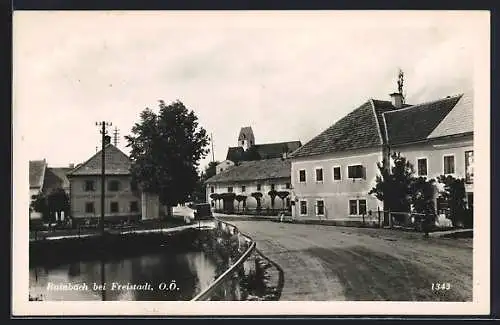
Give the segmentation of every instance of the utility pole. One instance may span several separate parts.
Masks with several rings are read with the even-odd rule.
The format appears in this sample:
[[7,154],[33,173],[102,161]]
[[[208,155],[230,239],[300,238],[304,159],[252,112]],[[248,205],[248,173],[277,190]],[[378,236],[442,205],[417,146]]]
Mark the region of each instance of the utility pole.
[[107,132],[106,127],[113,124],[110,122],[103,121],[101,122],[96,122],[96,126],[101,126],[101,131],[100,129],[102,146],[101,153],[102,164],[101,169],[101,219],[100,221],[101,235],[104,235],[104,227],[105,205],[105,151]]
[[211,138],[212,154],[212,162],[215,162],[214,155],[214,148],[213,139],[213,135],[211,132]]

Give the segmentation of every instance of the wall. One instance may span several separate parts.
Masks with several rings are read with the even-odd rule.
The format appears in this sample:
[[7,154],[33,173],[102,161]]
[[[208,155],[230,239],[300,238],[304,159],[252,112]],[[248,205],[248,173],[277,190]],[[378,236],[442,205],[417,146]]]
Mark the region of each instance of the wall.
[[[71,215],[76,218],[83,217],[91,217],[93,216],[100,217],[101,213],[101,177],[97,176],[73,176],[70,180]],[[105,216],[118,216],[141,215],[141,199],[139,195],[131,191],[130,180],[130,176],[123,175],[123,176],[106,176],[105,201]],[[108,190],[108,182],[112,180],[118,180],[120,183],[119,191],[113,192]],[[85,192],[85,180],[94,180],[94,191]],[[94,202],[94,213],[85,213],[85,206],[87,202]],[[118,213],[111,213],[110,202],[118,202]],[[130,201],[136,201],[138,208],[137,212],[130,211]]]
[[[464,137],[442,139],[438,139],[426,144],[410,145],[398,147],[393,147],[392,151],[400,152],[414,167],[415,175],[417,174],[417,159],[422,158],[427,158],[428,179],[434,179],[440,175],[444,175],[444,155],[455,155],[455,173],[451,175],[457,178],[465,178],[466,174],[465,167],[465,152],[473,150],[473,135],[463,136]],[[473,184],[466,184],[466,188],[467,192],[472,192],[473,188]]]
[[142,220],[151,219],[158,219],[160,215],[160,206],[159,199],[158,195],[149,193],[141,193],[141,208]]
[[233,162],[229,160],[226,160],[220,163],[216,166],[216,174],[218,174],[234,166],[235,165],[234,162]]
[[[381,148],[371,148],[373,149],[354,150],[347,152],[292,159],[291,177],[294,194],[295,205],[291,211],[295,218],[353,220],[362,220],[361,215],[349,215],[349,200],[357,200],[362,199],[366,200],[366,210],[376,212],[378,208],[382,209],[384,205],[373,196],[367,194],[375,184],[375,180],[378,173],[377,162],[381,161],[383,157]],[[361,164],[364,169],[364,179],[348,179],[347,169],[349,165]],[[325,216],[316,216],[316,200],[324,200]],[[323,168],[323,181],[318,183],[315,179],[315,168]],[[307,201],[307,215],[299,215],[300,200]],[[340,167],[341,173],[341,180],[333,180],[333,167]],[[306,183],[299,182],[299,172],[303,168],[306,172]]]
[[[291,193],[292,189],[287,189],[286,183],[291,184],[290,179],[285,178],[279,179],[258,181],[238,182],[239,183],[209,184],[207,186],[207,202],[213,203],[210,195],[212,194],[211,187],[214,186],[214,193],[228,193],[228,187],[233,187],[233,192],[237,195],[247,195],[246,206],[249,209],[254,209],[258,206],[256,200],[250,194],[254,192],[260,192],[264,195],[261,200],[261,205],[262,209],[272,208],[271,205],[271,197],[267,194],[271,189],[271,184],[275,184],[275,191],[288,191]],[[276,197],[274,207],[276,209],[282,209],[282,200],[278,197]],[[237,212],[238,203],[235,199],[234,206]],[[222,200],[220,200],[217,208],[222,208]],[[256,190],[259,183],[261,186],[260,191]],[[245,192],[242,192],[242,186],[245,186]],[[240,210],[243,206],[243,203],[240,204]],[[290,194],[289,198],[291,198]]]

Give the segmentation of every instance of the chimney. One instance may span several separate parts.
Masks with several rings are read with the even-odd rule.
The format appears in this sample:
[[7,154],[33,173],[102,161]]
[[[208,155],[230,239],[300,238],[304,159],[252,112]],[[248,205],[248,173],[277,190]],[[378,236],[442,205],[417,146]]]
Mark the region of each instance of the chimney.
[[390,95],[392,99],[392,105],[398,109],[402,107],[403,105],[403,94],[398,92],[397,92],[390,94]]
[[69,168],[73,168],[72,169],[75,167],[74,163],[70,163],[69,166]]

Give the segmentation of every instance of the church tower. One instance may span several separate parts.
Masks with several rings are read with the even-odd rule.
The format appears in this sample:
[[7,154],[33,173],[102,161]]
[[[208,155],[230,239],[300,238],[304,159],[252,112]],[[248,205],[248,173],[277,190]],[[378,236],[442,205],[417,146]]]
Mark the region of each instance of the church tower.
[[242,127],[239,134],[238,139],[238,147],[242,147],[245,151],[249,148],[253,146],[255,143],[255,139],[252,128],[250,127]]

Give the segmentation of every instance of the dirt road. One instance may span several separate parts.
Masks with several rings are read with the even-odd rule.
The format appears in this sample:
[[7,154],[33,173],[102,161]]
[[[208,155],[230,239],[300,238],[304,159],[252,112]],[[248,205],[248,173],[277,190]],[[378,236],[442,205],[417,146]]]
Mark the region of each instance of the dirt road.
[[[271,221],[230,221],[242,231],[256,240],[258,249],[283,268],[285,281],[281,300],[317,301],[322,300],[377,301],[472,301],[472,239],[448,239],[436,238],[424,239],[422,234],[401,232],[392,230],[280,223]],[[433,284],[445,284],[445,290],[432,290]]]

